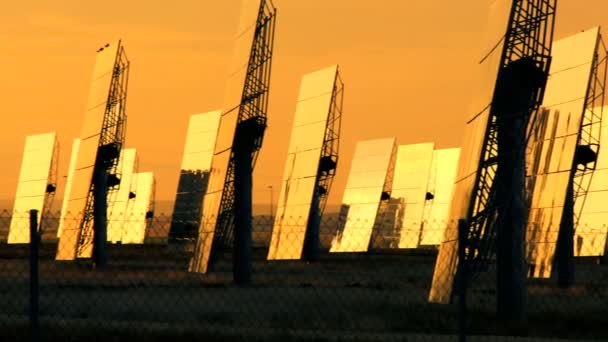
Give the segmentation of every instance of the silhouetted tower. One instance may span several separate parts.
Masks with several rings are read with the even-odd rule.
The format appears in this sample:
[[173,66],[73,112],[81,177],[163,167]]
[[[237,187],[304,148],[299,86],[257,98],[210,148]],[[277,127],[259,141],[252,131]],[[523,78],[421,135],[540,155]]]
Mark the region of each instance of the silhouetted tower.
[[556,0],[513,0],[494,92],[491,104],[487,129],[482,148],[482,156],[467,218],[468,232],[465,263],[472,273],[485,269],[495,252],[497,268],[496,290],[497,294],[497,315],[504,319],[519,319],[523,317],[525,294],[524,282],[525,278],[524,237],[527,217],[524,196],[526,133],[529,119],[541,104],[549,69]]
[[129,64],[124,48],[120,40],[115,43],[105,45],[97,50],[98,55],[90,91],[89,102],[82,131],[81,138],[67,211],[72,213],[74,217],[64,219],[69,221],[64,222],[57,253],[57,260],[70,260],[93,257],[95,267],[104,267],[107,261],[105,248],[107,236],[107,202],[109,189],[117,190],[120,183],[120,176],[117,167],[120,151],[124,142],[126,123],[126,106]]
[[[430,297],[430,301],[447,302],[451,298],[457,262],[461,263],[457,277],[467,277],[487,269],[495,257],[497,268],[497,313],[500,318],[517,320],[523,317],[525,293],[524,282],[525,277],[524,238],[527,216],[524,194],[526,134],[529,118],[541,105],[550,65],[556,0],[497,0],[492,3],[492,15],[487,32],[490,36],[481,63],[486,72],[480,79],[481,87],[476,95],[474,113],[468,124],[469,134],[463,145],[463,154],[468,157],[461,160],[451,212],[452,220],[464,219],[464,246],[458,246],[457,229],[447,231],[437,261]],[[460,248],[464,249],[464,258],[459,258],[456,252]]]
[[270,0],[243,0],[241,18],[235,45],[235,55],[231,66],[225,101],[212,163],[212,171],[204,200],[203,215],[193,258],[189,268],[193,272],[207,272],[208,265],[213,263],[218,254],[227,247],[233,247],[233,271],[235,283],[248,284],[251,276],[252,184],[252,174],[257,154],[262,145],[265,130],[276,14],[276,10]]

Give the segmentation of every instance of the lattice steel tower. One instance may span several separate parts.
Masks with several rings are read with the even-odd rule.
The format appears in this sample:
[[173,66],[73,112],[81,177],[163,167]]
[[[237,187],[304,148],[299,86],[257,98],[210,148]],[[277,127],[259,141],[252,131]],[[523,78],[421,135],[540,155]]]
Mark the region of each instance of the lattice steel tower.
[[465,260],[459,260],[465,264],[470,275],[486,269],[492,259],[496,256],[497,270],[497,311],[500,317],[520,318],[523,311],[524,289],[524,237],[527,214],[524,197],[526,135],[529,119],[541,104],[550,67],[552,42],[556,5],[556,0],[513,0],[506,33],[502,39],[503,47],[500,59],[498,74],[492,100],[473,190],[466,219]]

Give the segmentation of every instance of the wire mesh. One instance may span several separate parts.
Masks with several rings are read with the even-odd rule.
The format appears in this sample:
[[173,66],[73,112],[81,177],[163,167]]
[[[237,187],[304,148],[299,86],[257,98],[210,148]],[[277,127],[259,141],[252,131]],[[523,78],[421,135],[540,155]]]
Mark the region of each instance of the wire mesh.
[[[59,212],[43,216],[39,262],[40,329],[42,341],[122,340],[145,341],[206,339],[224,341],[318,341],[454,341],[458,332],[458,311],[455,304],[444,305],[428,303],[428,295],[437,254],[437,246],[424,246],[414,249],[396,249],[400,231],[391,228],[396,222],[391,215],[376,219],[373,237],[367,253],[328,253],[345,219],[343,215],[329,213],[324,215],[320,228],[321,259],[316,263],[297,260],[266,261],[274,217],[257,215],[253,219],[253,280],[250,286],[238,286],[233,284],[231,254],[229,250],[220,255],[214,269],[204,274],[187,272],[194,245],[193,239],[168,244],[167,236],[173,218],[169,215],[133,215],[122,221],[124,243],[108,243],[109,264],[104,269],[95,269],[90,259],[71,261],[55,261]],[[577,340],[608,340],[606,300],[608,293],[608,267],[605,256],[608,226],[578,228],[580,250],[576,262],[576,284],[570,288],[559,288],[553,279],[528,279],[526,283],[527,295],[527,322],[514,328],[495,318],[495,271],[493,267],[470,284],[467,330],[476,340],[497,341],[536,341],[545,338],[561,338]],[[10,220],[29,226],[29,213],[15,214],[0,211],[0,339],[4,341],[29,340],[29,244],[6,244]],[[444,229],[456,229],[456,225],[443,222],[424,222],[424,233],[444,235]],[[301,218],[293,217],[293,227],[303,227],[298,222]],[[367,222],[353,222],[354,226],[367,226]]]

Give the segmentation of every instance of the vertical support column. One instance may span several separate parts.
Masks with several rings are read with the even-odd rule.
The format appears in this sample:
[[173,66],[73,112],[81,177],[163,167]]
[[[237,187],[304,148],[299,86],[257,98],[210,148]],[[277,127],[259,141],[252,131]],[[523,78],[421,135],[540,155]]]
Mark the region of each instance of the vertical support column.
[[239,123],[236,129],[233,147],[234,169],[235,178],[234,181],[234,203],[235,217],[233,263],[233,277],[236,284],[243,285],[248,285],[251,281],[252,267],[252,255],[251,251],[252,241],[252,185],[253,157],[254,153],[259,147],[263,133],[266,127],[265,118],[254,116]]
[[306,230],[306,234],[304,242],[303,259],[309,262],[315,262],[319,260],[319,256],[320,242],[319,238],[321,214],[320,205],[319,185],[316,183],[314,191]]
[[467,231],[468,226],[465,219],[460,219],[458,222],[458,258],[457,279],[458,283],[457,287],[458,291],[458,298],[459,302],[458,309],[459,341],[460,342],[466,342],[466,333],[468,309],[467,306],[467,295],[469,276],[468,267],[466,257]]
[[499,140],[498,155],[499,155],[496,179],[496,202],[498,209],[498,221],[496,254],[497,270],[496,286],[497,296],[497,314],[500,319],[511,321],[519,321],[523,319],[525,303],[525,289],[524,240],[527,212],[525,208],[523,197],[525,173],[525,136],[526,126],[522,115],[514,118],[510,118],[499,123],[498,142]]
[[559,230],[556,248],[556,253],[555,264],[557,275],[558,286],[567,288],[573,285],[575,281],[574,248],[574,193],[573,180],[571,178],[568,184]]
[[233,264],[233,276],[236,284],[245,285],[251,282],[252,264],[251,248],[252,240],[252,172],[251,166],[252,162],[252,151],[242,144],[238,144],[234,151],[234,162],[235,178],[234,182],[235,192],[235,222],[234,241]]
[[93,178],[93,194],[94,198],[93,202],[94,228],[93,255],[94,268],[104,268],[107,264],[106,242],[107,238],[107,204],[108,182],[108,175],[106,170],[101,164],[103,163],[96,163]]
[[495,205],[497,209],[496,228],[496,259],[497,267],[496,284],[497,314],[498,318],[516,324],[522,322],[524,317],[526,291],[525,286],[525,262],[524,249],[527,212],[524,201],[525,181],[525,164],[526,132],[529,118],[537,100],[539,91],[545,86],[547,79],[547,72],[531,58],[525,57],[511,62],[500,70],[496,86],[492,109],[497,121],[497,150],[498,154],[495,180],[493,185],[495,193]]
[[38,341],[40,336],[39,331],[39,251],[40,235],[38,231],[38,210],[30,210],[30,325],[31,341],[35,342]]

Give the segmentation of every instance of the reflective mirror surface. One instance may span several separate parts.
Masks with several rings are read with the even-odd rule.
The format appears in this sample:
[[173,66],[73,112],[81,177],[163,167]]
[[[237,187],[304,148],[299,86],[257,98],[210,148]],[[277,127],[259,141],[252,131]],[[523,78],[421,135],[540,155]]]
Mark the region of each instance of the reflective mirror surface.
[[452,201],[450,208],[449,221],[444,234],[437,259],[429,299],[432,302],[446,303],[450,300],[457,263],[457,228],[456,224],[458,220],[467,218],[477,174],[480,167],[481,152],[485,138],[496,81],[504,47],[504,38],[507,31],[513,0],[495,0],[488,1],[489,11],[484,48],[479,56],[480,63],[473,78],[477,84],[474,88],[474,92],[461,146],[461,152]]
[[134,187],[136,190],[136,197],[132,199],[133,203],[128,208],[126,215],[125,223],[122,227],[121,235],[123,244],[142,244],[144,243],[149,220],[147,217],[148,212],[153,212],[154,197],[155,191],[155,180],[153,172],[142,172],[134,174]]
[[301,259],[302,251],[312,202],[318,175],[319,165],[336,78],[337,66],[335,65],[303,76],[301,83],[285,169],[272,234],[268,259]]
[[441,149],[433,151],[433,164],[431,168],[432,180],[429,184],[428,191],[433,194],[428,215],[424,219],[420,245],[439,245],[442,241],[443,235],[449,219],[449,210],[451,203],[458,164],[460,156],[460,148],[452,148],[450,149]]
[[[75,166],[71,181],[71,188],[65,209],[72,217],[62,222],[62,229],[56,256],[57,260],[75,260],[82,227],[83,216],[90,191],[93,173],[104,115],[106,110],[115,62],[119,46],[119,42],[114,42],[97,53],[95,66],[91,83],[84,121],[80,135],[80,141],[77,155],[75,161]],[[85,248],[85,254],[90,254],[90,248]]]
[[397,149],[394,138],[359,141],[357,144],[341,205],[349,207],[348,213],[342,229],[334,239],[329,252],[364,252],[368,250],[376,221],[381,199],[383,193],[390,193]]
[[530,143],[528,149],[538,153],[528,166],[528,171],[531,176],[528,186],[532,189],[530,209],[526,237],[526,251],[529,267],[529,276],[547,278],[551,274],[556,245],[568,184],[573,175],[573,166],[574,156],[586,102],[586,96],[599,34],[597,27],[554,42],[551,68],[542,107],[537,116]]
[[189,121],[180,174],[172,218],[171,229],[169,237],[171,241],[181,239],[190,239],[195,238],[199,227],[202,214],[203,197],[207,188],[211,166],[221,115],[221,110],[199,114],[191,115]]
[[31,135],[26,137],[24,150],[17,188],[13,212],[9,230],[8,239],[8,244],[19,243],[29,243],[30,237],[29,211],[33,209],[38,210],[38,222],[39,226],[45,212],[50,209],[51,203],[48,203],[47,198],[55,195],[47,192],[47,185],[51,184],[56,187],[57,183],[57,169],[59,146],[55,132],[36,135]]
[[131,192],[137,193],[134,174],[138,171],[138,159],[136,149],[122,149],[118,165],[120,184],[118,190],[110,192],[108,196],[108,213],[107,236],[107,241],[114,243],[124,240],[122,234],[124,225],[129,218],[127,214],[133,204],[133,200],[128,198]]
[[71,191],[72,180],[76,165],[76,160],[80,144],[80,139],[78,138],[73,140],[73,141],[68,168],[68,171],[62,203],[61,214],[57,233],[57,237],[60,238],[64,223],[66,218],[68,207],[69,200]]
[[425,143],[421,144],[401,145],[398,148],[391,197],[405,200],[405,210],[400,229],[400,235],[399,248],[414,248],[418,247],[420,240],[423,216],[426,203],[427,188],[430,174],[434,147],[434,143]]

